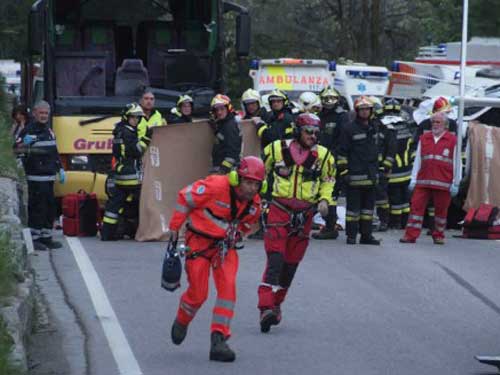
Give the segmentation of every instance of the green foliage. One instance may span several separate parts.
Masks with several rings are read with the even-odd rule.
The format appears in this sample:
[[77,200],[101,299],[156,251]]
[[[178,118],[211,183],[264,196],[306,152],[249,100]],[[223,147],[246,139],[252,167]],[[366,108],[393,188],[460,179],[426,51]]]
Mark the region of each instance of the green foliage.
[[[12,145],[13,141],[10,132],[10,128],[9,117],[7,113],[7,97],[3,90],[0,90],[0,176],[15,178],[18,176],[17,165],[12,150]],[[3,78],[4,77],[0,76],[0,87],[2,86]]]
[[25,56],[27,41],[28,20],[29,10],[34,1],[32,0],[18,0],[10,1],[0,1],[0,59],[14,59],[19,60]]
[[13,341],[10,335],[8,334],[5,323],[0,315],[0,374],[5,375],[20,375],[21,373],[19,369],[15,367],[10,363],[8,358],[11,351],[13,345]]
[[0,297],[5,296],[12,292],[14,285],[15,281],[14,276],[14,267],[12,259],[10,236],[3,232],[0,236]]

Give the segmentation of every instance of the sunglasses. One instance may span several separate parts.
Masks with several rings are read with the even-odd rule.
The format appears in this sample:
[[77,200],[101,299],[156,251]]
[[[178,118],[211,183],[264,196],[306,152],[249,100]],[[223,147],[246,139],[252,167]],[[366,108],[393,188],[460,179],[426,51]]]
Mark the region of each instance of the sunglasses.
[[318,136],[320,132],[320,130],[314,127],[305,127],[301,129],[305,132],[305,133],[309,135],[313,135]]

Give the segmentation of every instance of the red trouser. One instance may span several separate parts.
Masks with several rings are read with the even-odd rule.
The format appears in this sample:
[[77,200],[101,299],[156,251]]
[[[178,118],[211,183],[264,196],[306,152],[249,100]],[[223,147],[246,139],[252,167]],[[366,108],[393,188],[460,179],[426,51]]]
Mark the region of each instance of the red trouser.
[[[211,328],[212,332],[216,331],[220,332],[226,337],[231,336],[230,324],[234,314],[234,310],[236,299],[236,276],[239,262],[236,250],[229,250],[222,264],[220,257],[218,248],[214,248],[204,252],[196,258],[186,260],[185,267],[189,284],[187,289],[181,297],[177,316],[177,320],[184,325],[188,325],[193,319],[196,313],[206,300],[208,295],[210,268],[213,267],[213,276],[217,292],[217,298],[213,313]],[[213,241],[189,232],[186,235],[186,245],[191,248],[193,252],[206,249],[213,245]]]
[[432,199],[435,209],[435,222],[434,229],[432,234],[433,238],[444,239],[444,231],[446,228],[447,214],[451,199],[450,191],[444,190],[440,190],[417,186],[413,193],[411,201],[411,209],[406,228],[405,237],[409,239],[416,240],[420,234],[422,227],[425,212],[428,202]]
[[309,242],[309,233],[311,229],[313,216],[311,211],[305,214],[305,221],[303,229],[297,231],[288,224],[290,220],[290,214],[271,203],[266,225],[266,231],[264,235],[264,242],[267,259],[266,268],[263,275],[262,282],[258,289],[258,294],[259,298],[258,307],[261,310],[272,309],[281,305],[285,298],[294,276],[299,263],[303,258]]

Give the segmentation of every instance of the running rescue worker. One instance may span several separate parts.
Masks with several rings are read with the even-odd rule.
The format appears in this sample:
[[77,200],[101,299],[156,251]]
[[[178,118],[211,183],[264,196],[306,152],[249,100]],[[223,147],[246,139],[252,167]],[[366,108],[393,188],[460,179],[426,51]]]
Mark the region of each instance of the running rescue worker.
[[[152,135],[152,128],[146,127],[145,134],[141,137],[138,136],[138,125],[144,115],[141,107],[136,103],[132,103],[127,105],[123,112],[121,121],[115,125],[112,152],[116,162],[114,169],[114,175],[115,185],[106,204],[101,232],[101,241],[113,241],[119,239],[117,235],[117,231],[119,219],[123,215],[126,204],[132,212],[127,213],[134,218],[138,218],[139,212],[139,199],[141,184],[141,171],[142,157],[150,143]],[[136,228],[130,231],[134,236]],[[139,220],[133,220],[136,224]]]
[[317,203],[319,212],[325,217],[328,213],[328,208],[332,203],[332,194],[335,182],[335,160],[329,150],[317,144],[321,121],[315,114],[304,113],[297,117],[295,136],[293,140],[279,140],[272,143],[264,149],[266,171],[274,175],[274,182],[269,212],[267,216],[264,242],[267,259],[267,264],[258,290],[261,332],[269,332],[271,326],[279,324],[281,320],[281,307],[299,264],[303,258],[308,245],[314,211]]
[[432,199],[435,209],[435,224],[432,234],[434,244],[444,245],[444,232],[446,228],[448,209],[452,197],[458,193],[458,186],[453,183],[457,149],[456,150],[457,137],[448,130],[448,117],[443,111],[431,116],[432,131],[423,134],[420,139],[412,172],[411,181],[409,187],[413,192],[409,216],[404,237],[399,240],[403,243],[415,243],[420,234],[422,228],[425,210],[430,199]]
[[187,333],[188,326],[207,298],[210,269],[212,268],[217,294],[211,327],[211,337],[210,360],[230,362],[235,360],[235,354],[229,347],[226,342],[231,335],[230,324],[233,317],[236,299],[236,276],[238,268],[238,255],[236,249],[241,247],[242,233],[247,233],[253,223],[258,221],[260,214],[260,192],[265,189],[265,169],[262,160],[256,157],[249,156],[243,158],[237,170],[227,175],[212,175],[203,180],[199,180],[181,190],[178,195],[177,204],[169,226],[172,239],[176,239],[183,224],[187,219],[186,244],[189,250],[186,256],[185,267],[189,284],[187,289],[181,298],[177,316],[172,326],[171,337],[174,344],[181,345]]

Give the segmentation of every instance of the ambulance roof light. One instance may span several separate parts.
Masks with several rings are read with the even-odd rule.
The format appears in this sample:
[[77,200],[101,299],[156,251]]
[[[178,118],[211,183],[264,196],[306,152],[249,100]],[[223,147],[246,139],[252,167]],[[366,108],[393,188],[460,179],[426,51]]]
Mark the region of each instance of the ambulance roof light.
[[400,65],[398,61],[393,61],[392,65],[391,66],[391,71],[395,72],[399,72],[400,70]]
[[259,61],[260,60],[254,59],[250,61],[250,69],[255,70],[257,70],[259,67]]
[[335,60],[331,60],[333,61],[329,61],[329,71],[336,71],[336,68],[337,64]]

